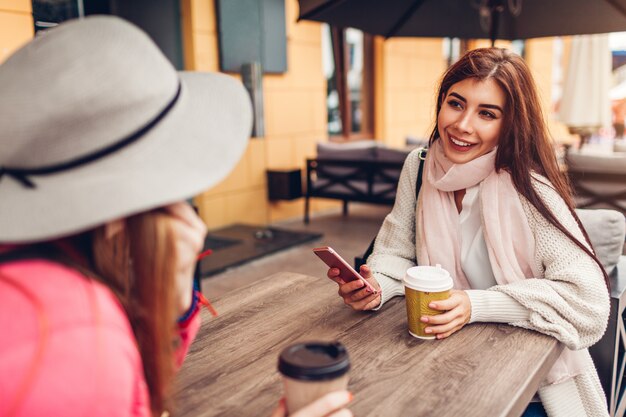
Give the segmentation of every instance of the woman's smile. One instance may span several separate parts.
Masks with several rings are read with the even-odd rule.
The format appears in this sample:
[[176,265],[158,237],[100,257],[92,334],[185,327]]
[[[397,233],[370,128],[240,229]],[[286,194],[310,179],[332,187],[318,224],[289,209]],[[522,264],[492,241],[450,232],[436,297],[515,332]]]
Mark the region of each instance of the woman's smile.
[[449,138],[452,143],[453,148],[459,148],[454,150],[456,150],[460,152],[464,152],[469,151],[470,147],[475,146],[476,144],[466,141],[451,134],[449,134]]

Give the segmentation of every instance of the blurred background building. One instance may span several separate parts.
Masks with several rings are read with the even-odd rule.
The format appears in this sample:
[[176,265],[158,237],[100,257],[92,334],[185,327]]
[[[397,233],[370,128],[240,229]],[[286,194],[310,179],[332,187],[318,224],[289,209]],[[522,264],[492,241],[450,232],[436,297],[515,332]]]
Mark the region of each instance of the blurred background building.
[[[265,224],[303,215],[303,200],[269,201],[267,171],[302,168],[306,158],[315,156],[317,142],[374,139],[388,146],[402,148],[407,137],[426,138],[432,128],[434,113],[434,96],[437,83],[446,67],[467,49],[489,46],[489,40],[465,40],[441,38],[395,38],[387,40],[352,29],[338,29],[317,22],[297,21],[298,1],[292,0],[0,0],[0,62],[36,33],[66,19],[91,14],[117,14],[135,23],[147,31],[177,68],[193,71],[222,71],[240,79],[240,64],[256,62],[261,65],[260,76],[255,87],[260,94],[259,115],[263,123],[258,136],[250,141],[247,152],[234,172],[219,185],[196,198],[201,215],[210,228],[236,223]],[[570,37],[534,39],[525,41],[497,41],[496,46],[511,48],[523,55],[533,71],[540,90],[552,133],[558,143],[572,143],[578,139],[555,116],[561,98],[572,42]],[[622,75],[620,67],[626,60],[625,43],[619,43],[613,54],[614,71]],[[340,203],[326,200],[314,200],[312,210],[317,211],[338,207]]]

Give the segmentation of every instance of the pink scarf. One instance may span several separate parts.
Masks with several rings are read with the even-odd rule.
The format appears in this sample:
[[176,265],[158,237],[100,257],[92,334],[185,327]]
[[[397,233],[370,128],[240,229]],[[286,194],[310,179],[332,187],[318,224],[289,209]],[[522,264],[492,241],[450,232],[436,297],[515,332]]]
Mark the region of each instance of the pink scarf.
[[[543,277],[543,272],[535,266],[535,241],[519,196],[508,173],[504,171],[496,173],[495,168],[496,149],[466,164],[455,164],[446,158],[439,140],[435,140],[429,151],[424,166],[425,180],[420,191],[416,217],[417,256],[419,265],[440,265],[451,273],[456,289],[469,289],[470,285],[461,267],[459,215],[455,203],[453,191],[469,188],[479,184],[479,197],[484,235],[492,270],[497,284],[503,285],[527,278]],[[547,384],[558,383],[584,372],[587,361],[582,357],[588,355],[586,350],[574,352],[566,348],[547,375]]]

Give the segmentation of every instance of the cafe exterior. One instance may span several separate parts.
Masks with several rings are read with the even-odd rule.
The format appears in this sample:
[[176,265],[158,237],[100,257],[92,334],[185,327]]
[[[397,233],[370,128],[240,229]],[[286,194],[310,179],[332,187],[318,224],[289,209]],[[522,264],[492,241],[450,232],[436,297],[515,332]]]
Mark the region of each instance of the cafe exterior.
[[[413,39],[409,38],[384,40],[349,29],[340,34],[344,42],[340,43],[327,26],[314,22],[297,22],[298,4],[296,0],[285,0],[279,4],[279,20],[284,13],[284,68],[263,74],[261,85],[264,128],[261,134],[250,141],[246,153],[234,171],[217,186],[195,198],[201,216],[211,229],[234,223],[264,224],[304,215],[303,198],[281,201],[268,199],[267,171],[292,171],[304,168],[306,157],[315,157],[318,142],[375,139],[388,147],[403,148],[407,137],[427,138],[431,128],[433,113],[432,103],[437,81],[454,55],[459,53],[459,41],[430,38]],[[221,50],[220,21],[225,21],[218,8],[220,1],[200,0],[160,1],[150,4],[152,10],[172,8],[172,16],[179,15],[172,27],[177,31],[176,41],[181,69],[193,71],[220,71],[225,51]],[[569,140],[566,128],[553,120],[552,104],[555,89],[559,88],[558,69],[567,59],[569,41],[552,38],[527,40],[523,46],[523,53],[536,78],[555,138]],[[4,60],[11,52],[34,36],[33,2],[29,0],[0,0],[0,61]],[[313,213],[340,207],[339,202],[313,198],[311,209]],[[487,46],[489,41],[467,41],[460,44],[463,49]],[[338,72],[350,86],[343,90],[336,88]],[[343,46],[345,63],[335,50]],[[240,71],[225,71],[235,77],[241,78]],[[510,41],[496,44],[510,48]],[[344,112],[338,111],[342,103],[346,103]],[[341,91],[352,97],[342,97]],[[116,10],[111,6],[104,11]]]

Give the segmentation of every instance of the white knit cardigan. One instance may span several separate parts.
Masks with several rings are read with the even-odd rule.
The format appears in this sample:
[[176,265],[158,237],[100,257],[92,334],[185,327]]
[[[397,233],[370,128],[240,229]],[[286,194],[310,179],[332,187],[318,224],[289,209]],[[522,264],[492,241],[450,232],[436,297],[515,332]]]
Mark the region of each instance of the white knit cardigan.
[[[599,340],[605,332],[610,308],[609,296],[600,268],[589,256],[542,216],[524,197],[520,198],[535,238],[537,270],[543,271],[543,276],[492,287],[486,290],[467,290],[471,303],[471,322],[499,322],[534,330],[554,337],[571,350],[585,349]],[[373,253],[367,262],[382,289],[381,307],[391,297],[404,295],[404,288],[401,281],[407,269],[415,265],[420,243],[415,231],[415,218],[416,212],[415,187],[419,164],[418,151],[413,151],[407,158],[403,168],[393,209],[385,219],[377,237]],[[606,400],[591,358],[587,354],[588,366],[587,371],[567,381],[540,387],[538,394],[549,417],[608,416]],[[540,196],[561,223],[578,239],[584,242],[582,233],[563,200],[554,189],[536,180],[535,187]]]

